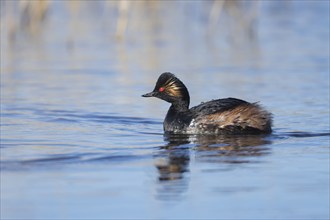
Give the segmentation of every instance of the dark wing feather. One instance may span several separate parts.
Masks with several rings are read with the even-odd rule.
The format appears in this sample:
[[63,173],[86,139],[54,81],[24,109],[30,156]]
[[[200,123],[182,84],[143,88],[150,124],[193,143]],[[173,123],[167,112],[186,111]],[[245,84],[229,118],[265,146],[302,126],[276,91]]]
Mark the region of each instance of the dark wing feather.
[[234,98],[226,98],[222,99],[219,99],[206,102],[194,107],[193,107],[190,109],[191,113],[199,115],[206,115],[213,114],[215,113],[224,111],[235,108],[236,107],[243,104],[249,104],[246,101]]

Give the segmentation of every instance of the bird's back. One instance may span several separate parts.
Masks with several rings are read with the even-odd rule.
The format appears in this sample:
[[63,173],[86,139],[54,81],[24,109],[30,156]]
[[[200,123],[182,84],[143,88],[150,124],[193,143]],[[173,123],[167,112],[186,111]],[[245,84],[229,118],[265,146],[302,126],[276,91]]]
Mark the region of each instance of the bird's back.
[[271,133],[271,128],[272,118],[271,114],[256,103],[251,103],[235,98],[227,98],[223,99],[219,99],[206,102],[194,107],[189,110],[192,117],[192,119],[187,129],[187,133],[217,134],[252,134]]

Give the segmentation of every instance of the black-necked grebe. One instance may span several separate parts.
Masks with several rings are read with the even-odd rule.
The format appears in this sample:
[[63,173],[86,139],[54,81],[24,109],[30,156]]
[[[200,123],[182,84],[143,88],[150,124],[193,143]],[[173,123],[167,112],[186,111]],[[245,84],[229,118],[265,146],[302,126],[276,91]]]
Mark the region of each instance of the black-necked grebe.
[[219,99],[206,102],[189,109],[190,96],[186,87],[173,73],[166,72],[161,74],[153,91],[149,93],[142,95],[144,97],[156,97],[166,101],[172,104],[168,111],[163,124],[165,133],[201,134],[264,134],[271,133],[272,115],[256,103],[250,103],[240,99],[232,98]]

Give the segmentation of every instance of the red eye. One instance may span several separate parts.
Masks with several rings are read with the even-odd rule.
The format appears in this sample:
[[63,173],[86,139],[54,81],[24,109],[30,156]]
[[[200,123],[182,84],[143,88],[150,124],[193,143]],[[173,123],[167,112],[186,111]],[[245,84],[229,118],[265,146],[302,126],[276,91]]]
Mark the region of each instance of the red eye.
[[166,89],[164,87],[160,87],[159,90],[159,92],[162,92]]

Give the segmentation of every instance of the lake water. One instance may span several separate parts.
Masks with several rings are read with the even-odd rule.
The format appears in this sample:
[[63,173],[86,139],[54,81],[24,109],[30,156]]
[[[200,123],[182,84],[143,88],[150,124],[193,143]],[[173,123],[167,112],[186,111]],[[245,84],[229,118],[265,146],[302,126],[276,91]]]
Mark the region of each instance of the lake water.
[[[236,21],[229,11],[223,12],[213,27],[208,20],[212,5],[204,2],[167,2],[130,4],[127,27],[123,34],[115,39],[116,2],[100,3],[84,2],[70,14],[64,1],[53,1],[45,21],[32,33],[17,30],[13,39],[9,38],[9,11],[2,13],[1,52],[1,219],[235,219],[329,219],[329,141],[330,136],[329,99],[329,1],[262,1],[256,5],[255,26],[246,28],[244,17]],[[190,92],[192,106],[214,98],[235,97],[260,103],[274,114],[274,132],[267,136],[164,136],[161,124],[170,104],[160,100],[142,98],[141,95],[152,90],[159,74],[166,71],[174,72],[186,85]]]

